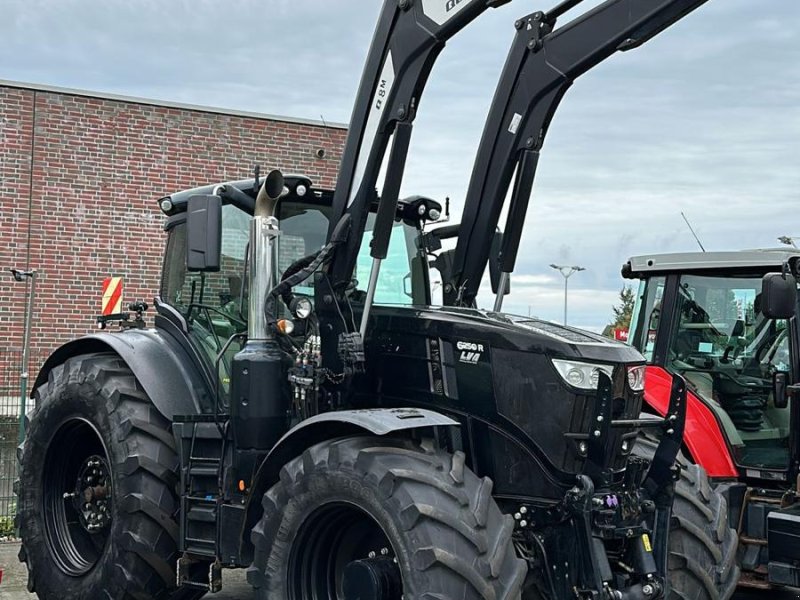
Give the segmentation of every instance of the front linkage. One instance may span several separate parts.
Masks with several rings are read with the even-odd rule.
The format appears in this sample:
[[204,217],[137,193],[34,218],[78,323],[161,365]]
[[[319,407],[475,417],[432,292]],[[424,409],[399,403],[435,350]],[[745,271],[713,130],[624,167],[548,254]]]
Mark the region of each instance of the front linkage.
[[[612,420],[612,382],[606,374],[600,373],[597,398],[588,440],[585,445],[587,456],[584,471],[558,505],[548,508],[520,506],[515,514],[518,548],[524,549],[536,578],[535,585],[545,597],[615,600],[656,600],[669,594],[668,561],[668,545],[674,482],[679,475],[676,459],[680,450],[686,412],[686,385],[682,377],[674,376],[669,411],[665,418],[644,418],[633,420]],[[608,467],[614,454],[612,429],[631,426],[663,428],[663,436],[652,462],[637,456],[630,456],[626,470],[617,475]],[[633,444],[633,439],[624,438],[623,444]]]

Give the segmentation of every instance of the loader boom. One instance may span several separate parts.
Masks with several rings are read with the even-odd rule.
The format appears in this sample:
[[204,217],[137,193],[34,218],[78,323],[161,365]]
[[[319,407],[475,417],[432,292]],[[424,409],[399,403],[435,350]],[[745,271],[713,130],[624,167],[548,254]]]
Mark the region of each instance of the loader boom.
[[[350,282],[363,234],[370,203],[374,199],[377,180],[391,137],[399,123],[411,125],[415,117],[423,90],[436,59],[447,41],[481,14],[488,8],[505,4],[508,0],[386,0],[381,11],[358,90],[335,190],[329,240],[343,215],[351,216],[350,230],[346,241],[333,258],[329,270],[333,289],[339,289]],[[387,169],[387,187],[394,186],[398,190],[410,138],[410,130],[407,135],[394,136],[393,149]],[[396,193],[381,194],[381,202],[395,205],[397,200]]]
[[516,174],[499,260],[501,273],[508,275],[513,271],[540,152],[551,120],[564,95],[575,79],[617,52],[637,47],[702,5],[707,0],[608,0],[561,27],[555,28],[556,18],[567,9],[577,6],[578,1],[565,2],[549,13],[535,12],[515,22],[517,31],[495,94],[480,143],[465,201],[460,233],[455,252],[452,277],[444,286],[445,304],[463,306],[473,305],[490,254],[491,244],[512,178]]

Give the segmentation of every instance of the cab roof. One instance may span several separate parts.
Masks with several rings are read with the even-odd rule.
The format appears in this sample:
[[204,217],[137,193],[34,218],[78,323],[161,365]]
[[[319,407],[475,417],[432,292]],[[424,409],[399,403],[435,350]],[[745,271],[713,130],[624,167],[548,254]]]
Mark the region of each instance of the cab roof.
[[[195,195],[208,195],[213,193],[215,189],[221,186],[227,186],[237,189],[245,195],[240,197],[246,206],[241,207],[247,212],[252,213],[258,189],[253,178],[217,183],[193,188],[176,192],[158,199],[158,203],[164,213],[168,215],[184,212],[189,198]],[[329,203],[332,198],[332,191],[313,188],[313,183],[311,179],[303,175],[287,174],[284,178],[286,191],[291,195],[297,193],[297,188],[300,184],[305,187],[304,196],[308,191],[312,192],[304,199],[323,198]],[[165,200],[170,202],[164,205]]]
[[785,263],[800,261],[800,249],[786,247],[735,251],[671,253],[633,256],[622,268],[622,275],[626,278],[638,278],[656,273],[725,270],[757,270],[766,272],[780,270]]

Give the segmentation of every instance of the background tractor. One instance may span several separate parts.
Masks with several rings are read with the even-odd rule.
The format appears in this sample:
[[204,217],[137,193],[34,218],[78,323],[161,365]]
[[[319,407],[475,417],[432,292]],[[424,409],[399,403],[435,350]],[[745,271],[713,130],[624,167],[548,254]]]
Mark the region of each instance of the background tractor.
[[[640,256],[632,258],[623,268],[624,276],[641,280],[630,331],[630,343],[644,353],[648,361],[645,396],[648,411],[661,414],[667,405],[672,374],[679,374],[688,382],[687,413],[683,458],[686,476],[677,493],[675,513],[708,510],[709,523],[716,517],[715,507],[707,502],[708,488],[704,479],[697,480],[698,465],[710,474],[712,487],[723,495],[729,507],[729,524],[739,532],[738,562],[742,570],[741,585],[761,589],[777,586],[800,586],[800,553],[796,542],[800,529],[800,505],[798,501],[798,458],[800,454],[798,407],[794,399],[800,370],[796,288],[800,252],[790,249],[731,252],[705,252]],[[712,537],[707,540],[689,527],[682,528],[682,535],[707,543],[706,558],[719,552]],[[654,443],[652,439],[643,441],[645,447]]]

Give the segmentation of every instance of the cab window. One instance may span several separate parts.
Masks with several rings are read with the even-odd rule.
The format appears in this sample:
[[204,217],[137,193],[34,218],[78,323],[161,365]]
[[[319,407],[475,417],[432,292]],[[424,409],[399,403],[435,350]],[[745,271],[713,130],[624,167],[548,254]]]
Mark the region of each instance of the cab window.
[[[397,221],[393,228],[386,258],[382,261],[374,299],[375,304],[399,305],[428,304],[425,280],[428,275],[421,270],[428,268],[416,248],[418,230],[414,227]],[[373,263],[369,244],[374,224],[374,215],[369,216],[364,241],[361,246],[357,260],[355,275],[357,291],[366,292]]]
[[789,344],[786,321],[767,318],[761,311],[761,277],[723,277],[684,275],[679,282],[679,296],[675,322],[670,338],[669,367],[684,376],[693,389],[717,415],[735,452],[737,462],[744,466],[783,469],[788,468],[790,408],[776,408],[772,394],[772,379],[775,371],[787,371],[789,367]]
[[[179,222],[170,229],[165,256],[161,289],[161,299],[176,308],[186,319],[191,339],[207,358],[211,368],[231,335],[246,332],[247,319],[245,259],[249,236],[249,215],[232,205],[224,205],[222,211],[222,247],[220,270],[216,272],[189,272],[186,268],[186,222]],[[223,391],[227,391],[229,383],[229,367],[231,358],[239,349],[239,344],[231,343],[220,361],[219,376]]]
[[652,360],[656,337],[661,315],[661,307],[665,283],[665,277],[654,277],[641,282],[639,288],[633,313],[633,317],[630,329],[631,333],[629,342],[635,347],[650,361]]
[[[189,272],[186,268],[186,226],[184,222],[176,224],[170,231],[164,265],[161,292],[162,299],[181,311],[186,319],[207,329],[207,333],[213,338],[228,338],[231,334],[246,330],[246,306],[243,302],[246,281],[245,262],[249,233],[249,215],[231,205],[224,205],[222,212],[222,253],[220,270],[216,272]],[[209,340],[210,345],[221,348],[219,339]]]

